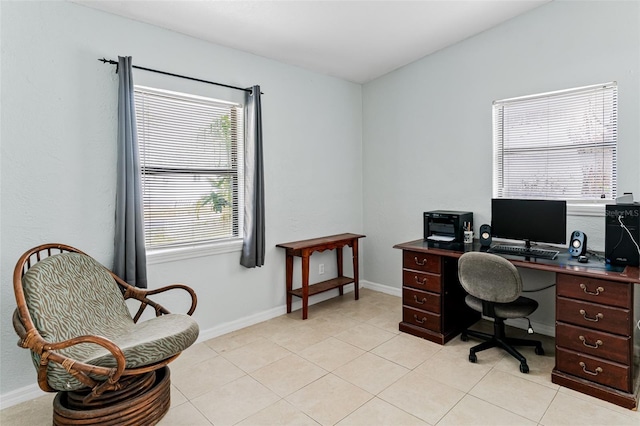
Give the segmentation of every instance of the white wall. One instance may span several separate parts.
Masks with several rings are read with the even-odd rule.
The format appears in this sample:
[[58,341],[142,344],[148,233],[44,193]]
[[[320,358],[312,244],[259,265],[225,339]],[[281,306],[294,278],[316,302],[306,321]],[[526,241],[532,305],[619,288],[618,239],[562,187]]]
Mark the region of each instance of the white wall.
[[[364,263],[364,277],[369,281],[401,287],[401,253],[391,248],[394,244],[422,238],[422,212],[437,209],[473,211],[475,234],[482,223],[490,223],[490,201],[492,194],[492,124],[491,109],[493,100],[613,81],[617,81],[619,90],[618,153],[618,188],[621,193],[631,191],[640,199],[640,82],[640,2],[561,2],[555,1],[364,85],[363,101],[364,228],[367,235],[367,251]],[[567,224],[568,230],[581,229],[588,234],[590,248],[602,250],[604,246],[604,217],[570,217]],[[554,321],[554,288],[535,295],[542,305],[531,318],[552,332]],[[524,277],[526,287],[537,288],[554,282],[553,274],[526,270]]]
[[[1,329],[0,390],[3,401],[35,384],[35,374],[25,350],[18,349],[9,318],[15,306],[10,278],[16,259],[27,249],[42,242],[60,241],[82,248],[107,265],[111,264],[115,175],[115,127],[117,78],[112,67],[99,63],[96,58],[131,54],[136,64],[241,86],[262,85],[267,197],[267,265],[252,271],[238,266],[238,252],[150,266],[152,287],[178,281],[194,286],[201,302],[195,316],[204,331],[253,316],[282,310],[284,302],[284,254],[274,247],[276,243],[340,232],[364,232],[361,278],[401,290],[401,254],[392,245],[421,237],[421,212],[441,208],[474,211],[476,228],[489,221],[491,190],[491,100],[615,80],[619,82],[619,190],[640,194],[639,67],[640,12],[638,2],[554,2],[372,82],[360,86],[68,3],[1,1],[0,5],[1,41],[1,245]],[[214,88],[136,71],[136,83],[217,96]],[[568,228],[587,231],[593,249],[603,249],[603,218],[570,217]],[[543,305],[534,319],[553,328],[553,290],[539,295]],[[527,271],[524,279],[530,287],[553,282],[553,275]],[[312,274],[320,261],[327,264],[327,274],[332,273],[332,252],[312,257]]]
[[[27,249],[46,242],[63,242],[82,249],[110,267],[113,251],[117,77],[114,66],[101,64],[97,58],[131,54],[134,64],[244,87],[259,83],[262,87],[266,197],[266,266],[252,270],[239,266],[239,252],[149,266],[151,288],[182,281],[195,289],[200,300],[195,316],[204,332],[261,313],[284,312],[284,252],[274,247],[277,243],[343,232],[362,232],[361,86],[199,40],[67,2],[1,2],[1,141],[2,145],[1,166],[1,389],[3,401],[35,385],[37,379],[26,350],[18,348],[10,319],[15,306],[11,278],[16,259]],[[135,83],[214,96],[220,91],[211,86],[135,71]],[[327,275],[333,272],[334,255],[327,252],[314,257],[313,263],[327,262]],[[296,278],[299,282],[299,262],[296,262]]]

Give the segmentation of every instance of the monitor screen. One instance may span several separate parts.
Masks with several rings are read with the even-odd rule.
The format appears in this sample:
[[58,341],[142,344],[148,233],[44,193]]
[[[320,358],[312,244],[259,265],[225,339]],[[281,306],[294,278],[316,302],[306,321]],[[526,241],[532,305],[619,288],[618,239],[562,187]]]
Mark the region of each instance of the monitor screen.
[[566,202],[559,200],[504,199],[492,199],[492,211],[491,230],[494,237],[532,242],[566,244]]

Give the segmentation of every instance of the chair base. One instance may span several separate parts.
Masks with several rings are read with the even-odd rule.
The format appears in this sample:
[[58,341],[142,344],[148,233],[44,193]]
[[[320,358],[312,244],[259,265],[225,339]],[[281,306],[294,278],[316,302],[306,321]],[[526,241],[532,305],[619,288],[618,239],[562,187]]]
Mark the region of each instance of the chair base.
[[170,372],[167,366],[160,369],[132,379],[121,391],[108,392],[86,404],[81,402],[88,392],[59,392],[56,396],[53,403],[53,426],[80,425],[92,425],[96,424],[105,425],[155,425],[168,412],[170,405]]
[[494,347],[499,347],[505,350],[520,362],[520,372],[527,374],[529,370],[526,359],[520,352],[516,350],[514,346],[526,346],[535,347],[535,353],[538,355],[544,355],[544,351],[540,341],[506,337],[504,319],[496,318],[494,322],[494,335],[474,330],[466,330],[461,333],[461,339],[466,342],[469,336],[485,341],[471,348],[469,354],[469,361],[473,363],[477,362],[477,358],[476,353]]

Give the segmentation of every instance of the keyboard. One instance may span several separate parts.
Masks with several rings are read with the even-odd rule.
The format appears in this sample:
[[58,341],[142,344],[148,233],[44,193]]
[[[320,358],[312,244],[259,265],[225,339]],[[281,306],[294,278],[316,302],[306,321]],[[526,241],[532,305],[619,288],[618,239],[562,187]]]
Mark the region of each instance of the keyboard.
[[491,247],[488,251],[490,253],[506,255],[513,255],[518,256],[539,258],[543,259],[554,260],[559,253],[559,251],[553,250],[548,250],[532,248],[528,248],[519,246],[501,245],[496,245]]

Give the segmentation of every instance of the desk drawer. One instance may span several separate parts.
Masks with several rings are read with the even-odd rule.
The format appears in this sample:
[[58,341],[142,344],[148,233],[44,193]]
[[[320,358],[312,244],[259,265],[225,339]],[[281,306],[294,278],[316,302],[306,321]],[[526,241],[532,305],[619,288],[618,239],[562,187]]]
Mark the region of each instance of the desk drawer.
[[403,304],[419,309],[428,311],[439,314],[441,311],[441,298],[439,294],[431,293],[413,289],[404,286],[403,291]]
[[441,318],[439,314],[437,314],[417,309],[412,308],[407,306],[403,306],[403,322],[427,329],[437,332],[441,332]]
[[583,300],[595,303],[600,303],[625,308],[629,308],[632,303],[632,284],[619,283],[597,279],[582,277],[573,275],[557,274],[557,295]]
[[630,368],[631,367],[605,360],[556,347],[556,368],[560,371],[611,387],[627,392],[632,392]]
[[441,260],[440,256],[418,252],[403,250],[403,268],[410,269],[439,274],[441,271]]
[[618,362],[627,365],[631,365],[631,338],[628,336],[624,337],[562,323],[556,323],[556,341],[557,345],[579,352],[601,358]]
[[557,297],[556,304],[556,320],[569,323],[580,326],[627,336],[631,334],[631,329],[632,323],[629,310],[576,300],[563,297]]
[[416,272],[417,271],[403,270],[403,285],[406,286],[415,288],[419,290],[428,291],[436,293],[441,293],[441,276],[436,274]]

